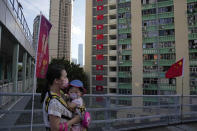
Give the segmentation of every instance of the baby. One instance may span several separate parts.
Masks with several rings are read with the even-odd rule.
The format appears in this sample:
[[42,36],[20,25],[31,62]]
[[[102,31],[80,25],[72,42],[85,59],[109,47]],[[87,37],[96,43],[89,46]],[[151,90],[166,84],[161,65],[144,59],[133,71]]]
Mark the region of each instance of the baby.
[[[70,100],[72,101],[68,102],[68,104],[74,111],[75,109],[75,113],[77,116],[78,114],[81,119],[82,120],[84,116],[85,110],[85,106],[82,98],[81,98],[86,91],[87,90],[83,87],[83,83],[79,80],[74,80],[69,83],[69,87],[67,88],[67,92],[69,96],[72,99]],[[72,131],[80,131],[84,130],[84,128],[81,123],[81,122],[78,123],[73,125],[72,127]]]

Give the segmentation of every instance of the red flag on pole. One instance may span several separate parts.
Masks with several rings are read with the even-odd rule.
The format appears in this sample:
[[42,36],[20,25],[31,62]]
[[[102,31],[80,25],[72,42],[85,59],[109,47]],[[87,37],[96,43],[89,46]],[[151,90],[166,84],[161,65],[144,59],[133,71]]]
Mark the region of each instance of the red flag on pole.
[[180,76],[184,75],[183,74],[183,70],[184,60],[182,57],[182,59],[178,61],[172,65],[171,66],[168,70],[165,75],[166,78],[172,78]]
[[37,56],[36,60],[37,58],[36,65],[36,77],[39,78],[45,78],[45,75],[47,71],[49,62],[49,56],[48,43],[49,33],[52,26],[50,22],[42,15],[40,17],[40,27],[38,39],[37,52]]
[[103,5],[99,5],[101,6],[97,6],[97,11],[103,10],[104,6],[103,8]]
[[104,58],[105,57],[101,54],[97,55],[96,56],[96,60],[103,60]]
[[96,28],[97,30],[101,29],[102,30],[103,29],[103,25],[97,25]]
[[103,34],[99,34],[96,36],[96,40],[99,40],[104,38],[104,35]]
[[96,65],[96,70],[103,70],[103,65]]
[[96,75],[96,80],[98,81],[102,81],[103,79],[103,75]]
[[104,16],[102,15],[97,15],[97,20],[103,20]]
[[96,50],[100,50],[103,49],[103,44],[97,44],[96,46]]

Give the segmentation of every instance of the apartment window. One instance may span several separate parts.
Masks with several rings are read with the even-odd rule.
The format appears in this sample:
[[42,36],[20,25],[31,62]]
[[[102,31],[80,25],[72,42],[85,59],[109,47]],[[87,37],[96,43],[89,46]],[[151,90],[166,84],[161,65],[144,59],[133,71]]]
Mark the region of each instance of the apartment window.
[[111,88],[109,89],[110,93],[116,93],[116,89]]
[[144,78],[143,81],[144,84],[157,84],[158,80],[158,78]]
[[156,3],[156,0],[141,0],[141,3],[144,4],[151,4]]
[[118,29],[122,29],[131,28],[131,24],[129,23],[125,23],[127,24],[118,24]]
[[158,8],[158,13],[159,13],[172,12],[173,10],[173,6],[167,6],[169,7],[164,7]]
[[158,31],[151,31],[147,32],[143,32],[143,36],[144,38],[149,37],[154,37],[158,36]]
[[157,60],[157,54],[144,54],[143,57],[144,60]]
[[131,38],[131,34],[129,33],[125,33],[127,34],[120,34],[118,35],[119,39],[126,39]]
[[116,78],[114,77],[112,77],[108,79],[110,80],[108,81],[112,82],[116,82]]
[[131,14],[128,12],[124,12],[126,13],[120,13],[118,14],[118,18],[131,18]]
[[142,25],[145,26],[153,26],[157,24],[157,22],[154,18],[154,20],[147,20],[142,22]]
[[159,24],[173,24],[174,22],[174,18],[163,18],[159,19]]
[[119,82],[122,83],[131,83],[131,78],[119,78]]
[[197,73],[197,66],[190,66],[190,73]]
[[116,29],[116,25],[110,25],[110,27],[109,25],[110,29]]
[[174,29],[170,29],[168,30],[159,30],[159,36],[165,36],[170,35],[174,35]]
[[176,78],[170,78],[169,80],[169,84],[172,85],[176,85]]
[[195,51],[194,53],[190,53],[189,55],[189,59],[192,60],[196,60],[197,58],[197,53]]
[[143,90],[143,94],[146,95],[157,95],[158,93],[158,91],[156,90]]
[[131,56],[129,55],[123,55],[122,58],[122,60],[131,60]]
[[123,44],[125,45],[121,45],[121,48],[124,50],[130,50],[131,49],[131,45],[129,44]]
[[197,40],[189,40],[189,48],[192,49],[197,49]]
[[110,5],[109,8],[111,10],[116,9],[116,5]]
[[166,60],[171,60],[175,59],[175,54],[173,53],[169,54],[161,54],[160,57],[161,59]]
[[175,42],[163,42],[159,43],[161,48],[171,47],[175,47]]
[[116,71],[116,67],[110,67],[110,71]]
[[156,14],[156,8],[154,8],[152,9],[143,10],[142,12],[142,15],[145,15]]
[[119,67],[119,71],[124,72],[130,72],[131,71],[131,67],[129,66],[125,66],[123,67]]
[[118,8],[130,8],[131,6],[131,2],[129,1],[130,2],[120,3],[118,4]]
[[111,45],[110,48],[110,50],[116,50],[116,45]]
[[143,68],[143,72],[149,73],[150,72],[156,72],[157,70],[157,66],[144,66]]
[[189,28],[188,32],[189,30],[189,34],[196,33],[197,33],[197,27],[191,27],[193,28]]
[[130,95],[132,92],[132,90],[130,89],[119,89],[119,94],[121,94]]
[[116,39],[116,35],[111,35],[109,36],[110,40],[115,40]]
[[116,61],[116,56],[110,56],[110,61]]
[[112,19],[116,19],[116,15],[110,15],[110,17],[108,18]]

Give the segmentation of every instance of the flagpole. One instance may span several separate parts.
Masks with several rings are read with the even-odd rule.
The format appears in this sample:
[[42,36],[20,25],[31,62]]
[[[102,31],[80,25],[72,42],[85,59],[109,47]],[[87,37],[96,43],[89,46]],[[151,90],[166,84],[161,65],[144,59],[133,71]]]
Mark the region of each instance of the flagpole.
[[32,96],[33,94],[32,99],[32,107],[31,122],[31,131],[33,130],[33,123],[34,109],[34,96],[35,90],[37,83],[36,75],[37,63],[37,54],[38,50],[39,36],[40,32],[41,20],[42,13],[40,11],[40,19],[39,28],[37,40],[36,52],[35,56],[35,60],[34,75],[34,81],[33,88],[33,92]]
[[184,72],[184,67],[185,59],[183,57],[183,61],[182,72],[182,89],[181,102],[181,124],[183,120],[183,86]]

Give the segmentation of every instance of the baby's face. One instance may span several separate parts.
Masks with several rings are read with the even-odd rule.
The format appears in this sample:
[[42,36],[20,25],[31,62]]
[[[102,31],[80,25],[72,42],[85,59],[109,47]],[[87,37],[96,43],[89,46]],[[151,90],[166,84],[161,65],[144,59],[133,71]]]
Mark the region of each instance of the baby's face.
[[76,93],[78,97],[79,96],[82,96],[82,94],[79,88],[76,87],[72,87],[69,91],[68,93],[71,94],[72,93]]

